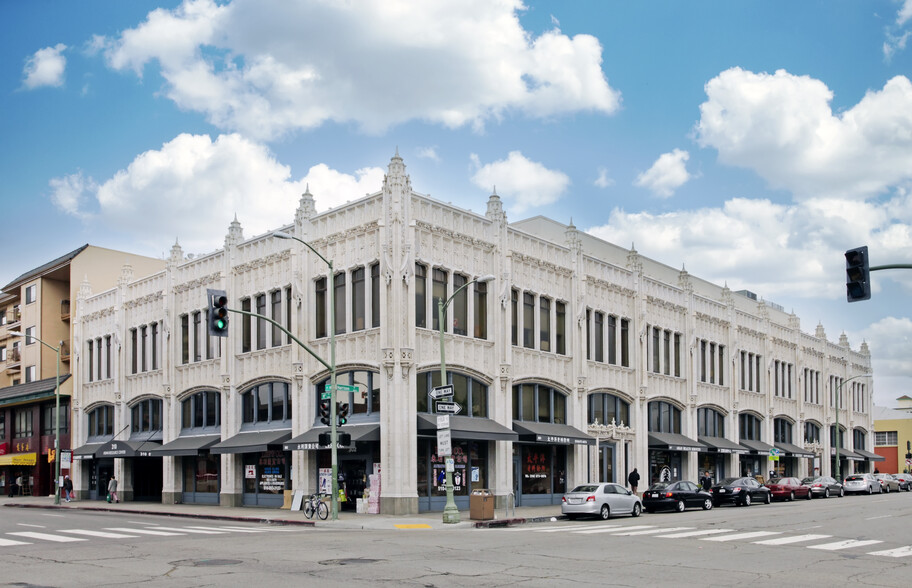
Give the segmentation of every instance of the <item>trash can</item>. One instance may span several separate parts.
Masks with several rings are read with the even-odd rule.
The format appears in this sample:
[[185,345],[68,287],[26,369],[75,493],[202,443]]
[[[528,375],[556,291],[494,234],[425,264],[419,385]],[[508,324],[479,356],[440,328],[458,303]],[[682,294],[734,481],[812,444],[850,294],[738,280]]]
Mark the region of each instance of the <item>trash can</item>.
[[494,497],[492,492],[488,489],[478,489],[472,491],[470,497],[470,518],[474,520],[494,520]]

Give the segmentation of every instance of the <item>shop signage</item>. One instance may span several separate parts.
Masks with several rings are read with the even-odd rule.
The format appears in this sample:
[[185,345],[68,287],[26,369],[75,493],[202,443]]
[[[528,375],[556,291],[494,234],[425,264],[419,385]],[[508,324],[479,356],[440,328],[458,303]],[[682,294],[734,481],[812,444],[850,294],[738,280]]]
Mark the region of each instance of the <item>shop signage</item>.
[[437,434],[437,454],[441,456],[448,456],[452,455],[452,449],[451,430],[447,428],[445,429],[438,429]]
[[772,461],[778,461],[780,456],[780,450],[777,448],[772,448],[769,450],[769,454]]
[[245,479],[256,479],[256,465],[245,465]]
[[126,449],[120,449],[118,443],[111,443],[110,449],[104,450],[101,455],[103,457],[107,457],[124,456],[126,453]]
[[577,445],[588,445],[589,441],[585,439],[573,438],[562,436],[547,435],[541,434],[536,434],[536,441],[541,442],[554,444]]
[[440,413],[453,414],[458,414],[462,410],[462,406],[455,402],[438,402],[436,405],[436,412]]
[[430,397],[435,400],[442,398],[453,396],[454,392],[454,388],[451,384],[446,386],[440,386],[434,387],[430,393]]

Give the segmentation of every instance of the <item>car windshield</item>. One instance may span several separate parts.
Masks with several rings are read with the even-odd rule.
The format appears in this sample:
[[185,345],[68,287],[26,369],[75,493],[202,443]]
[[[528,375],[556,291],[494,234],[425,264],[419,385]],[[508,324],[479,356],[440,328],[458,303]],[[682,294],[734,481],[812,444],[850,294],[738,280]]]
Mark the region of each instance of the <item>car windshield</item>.
[[732,484],[740,482],[741,478],[725,478],[718,483],[721,485],[732,485]]
[[573,488],[571,492],[578,493],[588,493],[595,492],[599,486],[596,485],[581,485]]
[[662,490],[668,487],[670,483],[662,482],[658,482],[660,483],[655,483],[651,485],[648,489],[649,490]]
[[772,485],[783,484],[788,483],[788,479],[784,478],[770,478],[767,483]]
[[807,478],[803,478],[801,481],[802,484],[808,484],[812,483],[816,481],[816,478],[808,477]]

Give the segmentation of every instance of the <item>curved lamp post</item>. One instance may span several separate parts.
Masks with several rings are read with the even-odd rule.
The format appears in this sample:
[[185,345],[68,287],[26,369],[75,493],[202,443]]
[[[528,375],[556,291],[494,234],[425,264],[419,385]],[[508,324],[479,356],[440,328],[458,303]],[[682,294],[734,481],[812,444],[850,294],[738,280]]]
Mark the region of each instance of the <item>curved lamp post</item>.
[[[338,498],[338,462],[337,441],[338,437],[337,428],[336,402],[337,384],[336,361],[336,342],[335,337],[336,333],[334,295],[334,276],[333,261],[327,259],[317,251],[307,242],[290,234],[280,231],[275,231],[271,235],[277,238],[294,240],[304,245],[328,265],[329,273],[327,287],[329,294],[328,298],[330,317],[330,362],[329,362],[331,378],[330,403],[331,437],[331,464],[332,468],[331,493],[331,520],[337,520],[339,507]],[[307,347],[304,348],[323,363],[321,359]]]
[[[459,292],[467,288],[470,284],[487,282],[493,280],[495,276],[488,274],[467,282],[455,291],[445,302],[442,298],[438,300],[438,321],[440,346],[441,386],[445,386],[447,382],[444,337],[446,308]],[[460,522],[459,512],[454,500],[453,473],[449,467],[445,467],[446,504],[443,513],[443,523],[456,523]]]
[[835,403],[836,405],[835,414],[836,412],[835,421],[835,477],[838,482],[842,483],[840,472],[840,462],[839,455],[840,441],[839,418],[839,413],[841,402],[841,393],[843,385],[850,381],[865,377],[871,377],[871,374],[861,374],[841,381],[836,388],[836,394]]
[[59,386],[60,382],[60,346],[55,347],[32,335],[28,335],[18,331],[9,331],[9,335],[17,337],[30,338],[50,349],[56,353],[56,368],[55,391],[56,404],[55,411],[55,469],[54,492],[55,496],[54,505],[60,505],[60,463],[61,459],[60,454],[60,390]]

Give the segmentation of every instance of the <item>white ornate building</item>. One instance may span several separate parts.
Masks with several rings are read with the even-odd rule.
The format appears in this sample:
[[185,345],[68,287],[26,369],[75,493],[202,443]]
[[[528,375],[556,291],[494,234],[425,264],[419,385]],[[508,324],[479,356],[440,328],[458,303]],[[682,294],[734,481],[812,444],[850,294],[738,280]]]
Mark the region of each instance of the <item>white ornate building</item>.
[[[284,325],[321,358],[330,358],[329,312],[335,312],[339,383],[349,386],[351,448],[340,450],[340,470],[350,500],[366,496],[369,473],[381,472],[380,511],[397,515],[444,508],[443,460],[436,452],[436,423],[427,393],[440,383],[438,300],[451,298],[444,323],[447,378],[463,411],[451,420],[457,504],[465,509],[471,489],[491,488],[499,506],[513,500],[524,505],[559,503],[561,493],[584,480],[623,481],[634,466],[645,478],[695,479],[706,469],[716,478],[745,473],[765,476],[772,469],[799,476],[833,470],[837,389],[844,396],[838,418],[843,472],[868,468],[872,459],[871,382],[871,364],[866,344],[854,352],[845,337],[830,343],[820,325],[813,336],[800,331],[799,318],[748,293],[734,293],[542,216],[509,224],[497,194],[491,196],[483,216],[413,192],[401,157],[395,155],[380,191],[318,215],[310,192],[303,194],[292,224],[280,229],[301,238],[334,264],[334,272],[302,244],[268,234],[244,240],[237,220],[230,226],[223,250],[188,260],[176,244],[163,272],[137,278],[127,266],[116,289],[95,293],[83,283],[76,308],[73,435],[76,486],[84,497],[101,497],[100,485],[116,472],[126,499],[280,506],[285,490],[315,491],[324,480],[330,452],[317,444],[319,399],[330,373],[317,359],[265,321],[232,313],[228,338],[210,337],[206,328],[206,288],[226,289],[231,308],[262,314]],[[329,309],[329,288],[333,288],[336,309]],[[488,273],[494,280],[471,283]]]

